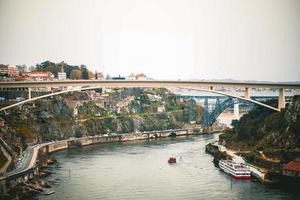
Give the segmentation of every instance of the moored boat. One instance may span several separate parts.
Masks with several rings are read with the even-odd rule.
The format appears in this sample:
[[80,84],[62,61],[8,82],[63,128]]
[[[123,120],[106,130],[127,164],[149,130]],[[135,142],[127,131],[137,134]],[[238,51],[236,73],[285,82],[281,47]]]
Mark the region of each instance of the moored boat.
[[239,163],[237,163],[231,160],[221,160],[220,159],[219,164],[220,169],[231,176],[236,179],[251,179],[251,175],[250,171],[245,164]]
[[169,164],[172,164],[176,163],[176,158],[174,157],[170,157],[168,161]]

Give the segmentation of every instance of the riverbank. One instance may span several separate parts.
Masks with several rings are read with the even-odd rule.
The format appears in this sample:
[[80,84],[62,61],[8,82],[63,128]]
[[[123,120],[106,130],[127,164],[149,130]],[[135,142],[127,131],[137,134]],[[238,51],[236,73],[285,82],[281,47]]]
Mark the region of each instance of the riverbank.
[[262,183],[270,183],[271,181],[266,178],[266,176],[267,170],[263,168],[258,167],[246,162],[244,158],[241,156],[242,152],[237,152],[226,148],[225,146],[218,144],[218,142],[214,142],[206,145],[206,152],[214,156],[214,163],[216,167],[219,167],[219,160],[223,159],[224,160],[229,159],[234,161],[234,162],[246,164],[251,173],[251,176]]
[[214,157],[213,161],[215,166],[219,168],[219,160],[224,159],[229,159],[234,161],[240,163],[246,164],[251,174],[252,181],[263,183],[261,184],[274,188],[290,192],[294,194],[300,195],[300,192],[298,187],[300,183],[299,178],[285,175],[280,171],[274,171],[273,169],[265,168],[250,163],[245,159],[244,155],[250,152],[245,151],[236,151],[229,149],[222,145],[220,145],[218,141],[207,144],[205,148],[206,149],[206,153],[210,154]]
[[[38,171],[38,172],[34,174],[37,177],[47,175],[47,169],[46,172],[41,169],[41,166],[46,169],[48,165],[53,163],[49,157],[51,153],[67,149],[92,145],[97,144],[132,142],[133,141],[152,139],[159,138],[164,138],[182,136],[187,136],[196,134],[199,135],[199,133],[190,132],[186,129],[172,129],[174,130],[153,131],[149,132],[126,134],[103,135],[97,136],[92,136],[80,138],[72,138],[68,140],[58,141],[43,144],[35,145],[31,150],[33,153],[30,154],[31,156],[29,164],[26,168],[22,170],[22,176],[24,175],[24,171],[31,171],[32,168]],[[44,187],[42,185],[38,185],[34,182],[29,184],[31,185],[17,184],[13,187],[18,191],[17,195],[22,197],[22,191],[24,192],[24,196],[32,195],[34,192],[39,193],[44,192],[40,190]],[[17,172],[11,175],[17,178],[18,174]],[[31,187],[33,185],[37,185],[37,188]],[[29,179],[34,177],[28,176],[28,180]],[[24,183],[28,182],[25,179],[23,182]],[[8,200],[9,199],[11,195],[7,196]],[[9,178],[8,176],[4,176],[4,178]],[[39,160],[39,162],[36,161]],[[11,194],[14,195],[14,193]]]

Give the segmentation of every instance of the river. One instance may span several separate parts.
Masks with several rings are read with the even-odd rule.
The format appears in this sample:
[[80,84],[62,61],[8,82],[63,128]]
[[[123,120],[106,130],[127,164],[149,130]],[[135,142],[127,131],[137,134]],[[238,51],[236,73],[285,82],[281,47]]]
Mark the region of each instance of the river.
[[[44,200],[53,200],[68,199],[72,200],[93,199],[141,199],[145,200],[149,199],[168,199],[172,200],[179,199],[257,199],[270,199],[274,200],[281,199],[297,199],[298,197],[286,192],[279,190],[270,188],[264,185],[247,180],[235,180],[214,167],[211,155],[205,153],[205,145],[217,139],[218,135],[206,135],[204,136],[198,136],[178,137],[175,139],[159,139],[147,141],[140,141],[129,144],[105,144],[67,150],[53,154],[58,161],[59,165],[51,169],[53,174],[44,179],[52,185],[56,192],[48,196],[40,196]],[[170,165],[166,162],[170,156],[177,156],[177,164]],[[69,177],[69,170],[72,171]]]

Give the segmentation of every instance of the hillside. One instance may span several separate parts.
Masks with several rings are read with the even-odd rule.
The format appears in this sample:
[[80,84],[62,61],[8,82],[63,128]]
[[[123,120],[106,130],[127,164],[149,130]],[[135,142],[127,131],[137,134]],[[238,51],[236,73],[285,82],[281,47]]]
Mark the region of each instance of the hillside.
[[[275,167],[280,167],[284,164],[300,156],[300,96],[295,96],[289,106],[280,112],[275,112],[263,107],[257,107],[242,117],[239,121],[232,122],[233,128],[226,131],[226,133],[220,136],[220,141],[228,147],[237,150],[246,150],[251,152],[246,154],[245,155],[248,161],[271,168]],[[276,106],[276,102],[272,101],[269,104]]]
[[[189,100],[178,100],[175,95],[164,89],[145,89],[133,88],[115,90],[105,93],[100,90],[95,91],[77,92],[62,95],[40,100],[7,110],[7,112],[0,115],[6,122],[5,126],[0,128],[0,136],[18,152],[29,143],[34,143],[64,139],[72,137],[79,137],[99,134],[120,133],[127,133],[136,131],[157,130],[177,128],[182,128],[184,124],[190,121]],[[193,119],[199,123],[202,121],[202,108],[199,106],[195,106]]]

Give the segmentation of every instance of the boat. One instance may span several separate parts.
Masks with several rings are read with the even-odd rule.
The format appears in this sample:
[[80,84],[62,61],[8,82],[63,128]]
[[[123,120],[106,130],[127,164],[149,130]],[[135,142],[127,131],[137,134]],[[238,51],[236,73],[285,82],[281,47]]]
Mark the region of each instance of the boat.
[[237,163],[231,160],[221,160],[220,159],[219,164],[220,169],[231,176],[236,179],[251,179],[251,175],[250,171],[247,166],[247,165],[241,163]]
[[176,158],[174,157],[170,157],[168,161],[169,164],[172,164],[176,163]]
[[176,132],[171,132],[169,136],[170,137],[176,137],[177,136]]

